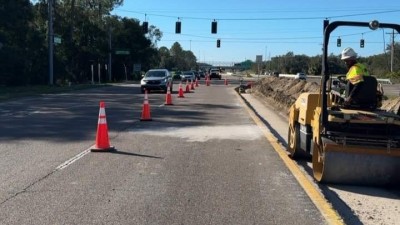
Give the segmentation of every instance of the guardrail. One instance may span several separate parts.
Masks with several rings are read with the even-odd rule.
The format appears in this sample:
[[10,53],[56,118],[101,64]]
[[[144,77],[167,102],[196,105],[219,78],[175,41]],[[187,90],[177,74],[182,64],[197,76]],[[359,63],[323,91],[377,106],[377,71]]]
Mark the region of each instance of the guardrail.
[[377,79],[378,82],[384,84],[392,84],[392,83],[390,79]]

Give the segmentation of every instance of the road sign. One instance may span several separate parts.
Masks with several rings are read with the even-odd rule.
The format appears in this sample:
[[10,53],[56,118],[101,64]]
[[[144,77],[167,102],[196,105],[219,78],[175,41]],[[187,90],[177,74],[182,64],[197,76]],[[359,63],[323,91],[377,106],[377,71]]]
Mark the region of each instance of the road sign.
[[61,37],[57,36],[54,36],[54,43],[57,44],[61,44],[62,40]]
[[261,63],[262,61],[262,55],[256,55],[256,63]]
[[126,50],[116,50],[115,53],[117,55],[129,55],[130,53],[130,51]]
[[134,72],[138,72],[141,71],[141,64],[137,64],[137,63],[133,65],[133,70]]

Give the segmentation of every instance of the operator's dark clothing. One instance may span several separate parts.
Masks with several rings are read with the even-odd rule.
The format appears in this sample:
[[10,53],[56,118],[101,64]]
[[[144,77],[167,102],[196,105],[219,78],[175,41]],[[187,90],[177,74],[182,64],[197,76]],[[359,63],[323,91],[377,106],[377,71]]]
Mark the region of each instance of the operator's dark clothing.
[[363,81],[358,83],[354,85],[349,82],[347,83],[346,90],[346,97],[351,99],[349,106],[349,108],[370,109],[376,109],[377,105],[377,81],[375,77],[369,76],[363,76]]
[[346,75],[347,84],[346,89],[346,95],[345,106],[349,108],[356,108],[375,109],[377,104],[376,96],[377,86],[377,82],[375,78],[370,76],[366,66],[360,63],[356,63],[354,60],[354,63],[349,67],[349,71]]

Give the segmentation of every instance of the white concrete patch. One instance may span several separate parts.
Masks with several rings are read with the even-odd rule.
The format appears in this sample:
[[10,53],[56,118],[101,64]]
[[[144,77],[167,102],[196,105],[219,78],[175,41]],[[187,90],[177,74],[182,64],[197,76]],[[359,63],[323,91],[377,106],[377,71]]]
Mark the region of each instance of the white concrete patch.
[[136,130],[131,132],[137,133],[156,136],[177,137],[184,138],[191,142],[205,142],[212,139],[217,139],[240,140],[255,140],[263,137],[261,130],[255,125],[239,125],[235,126],[202,126],[179,128],[169,128],[158,130]]

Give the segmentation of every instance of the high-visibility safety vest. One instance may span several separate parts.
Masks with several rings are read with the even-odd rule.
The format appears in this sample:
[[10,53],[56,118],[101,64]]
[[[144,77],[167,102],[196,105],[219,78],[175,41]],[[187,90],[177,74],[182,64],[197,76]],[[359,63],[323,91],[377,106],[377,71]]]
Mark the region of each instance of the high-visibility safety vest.
[[360,82],[363,82],[363,76],[369,76],[369,73],[365,65],[364,65],[360,63],[356,63],[351,67],[346,75],[346,79],[349,80],[350,83],[354,85]]

